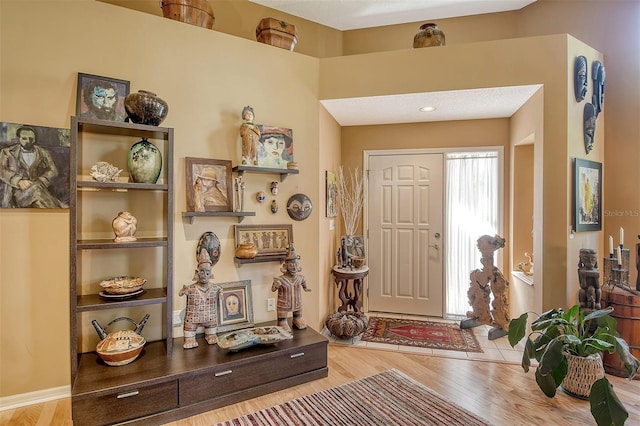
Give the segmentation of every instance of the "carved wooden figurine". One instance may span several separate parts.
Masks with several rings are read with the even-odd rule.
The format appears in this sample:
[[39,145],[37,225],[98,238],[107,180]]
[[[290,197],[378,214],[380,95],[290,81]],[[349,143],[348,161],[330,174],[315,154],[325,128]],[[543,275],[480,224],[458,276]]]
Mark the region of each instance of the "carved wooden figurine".
[[183,348],[188,349],[197,347],[196,334],[197,328],[200,326],[204,327],[205,339],[208,344],[215,344],[217,341],[216,333],[218,324],[217,302],[221,291],[221,287],[213,284],[210,280],[213,276],[211,271],[212,267],[212,262],[206,249],[204,247],[198,256],[198,265],[194,278],[196,282],[188,286],[185,284],[179,292],[179,296],[187,295],[187,302],[186,311],[183,328],[184,332],[184,339]]
[[587,314],[591,311],[601,309],[601,288],[599,278],[599,272],[597,262],[597,252],[592,249],[580,249],[579,257],[578,270],[580,288],[579,295],[580,308]]
[[242,139],[242,157],[241,161],[242,165],[253,166],[258,166],[257,157],[257,149],[261,134],[259,127],[253,123],[254,117],[254,109],[250,106],[245,106],[242,111],[242,115],[243,123],[240,129],[240,135]]
[[274,278],[272,291],[278,291],[277,311],[278,321],[278,325],[290,332],[290,327],[287,321],[288,312],[293,312],[293,326],[299,329],[303,329],[307,327],[302,315],[302,308],[303,304],[302,297],[302,290],[309,293],[311,290],[307,288],[306,282],[304,276],[300,274],[302,269],[299,265],[298,261],[300,256],[296,254],[293,244],[290,244],[285,259],[281,268],[283,275]]

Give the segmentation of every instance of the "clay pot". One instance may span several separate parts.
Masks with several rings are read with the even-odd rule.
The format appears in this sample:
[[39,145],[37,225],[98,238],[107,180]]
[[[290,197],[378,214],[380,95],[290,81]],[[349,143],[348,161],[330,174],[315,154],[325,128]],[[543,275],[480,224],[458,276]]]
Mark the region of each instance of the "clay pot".
[[414,48],[418,48],[436,46],[445,46],[445,34],[439,29],[437,24],[433,23],[426,23],[421,25],[419,30],[414,37],[413,46]]
[[256,257],[258,252],[257,248],[252,244],[245,244],[243,243],[238,246],[235,254],[237,258],[244,259],[252,259]]
[[162,167],[162,157],[159,149],[145,138],[131,146],[128,155],[128,168],[134,183],[150,183],[155,184],[159,177]]
[[139,92],[127,95],[124,102],[126,111],[130,120],[135,123],[157,126],[166,118],[168,111],[168,104],[154,93],[142,90],[137,91]]

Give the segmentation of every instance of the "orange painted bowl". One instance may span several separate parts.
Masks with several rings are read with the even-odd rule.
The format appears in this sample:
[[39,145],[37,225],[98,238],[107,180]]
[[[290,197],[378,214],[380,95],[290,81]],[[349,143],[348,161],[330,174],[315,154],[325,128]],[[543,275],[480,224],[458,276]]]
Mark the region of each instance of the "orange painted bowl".
[[135,292],[141,289],[142,287],[147,281],[145,278],[137,277],[122,276],[120,277],[115,277],[101,282],[100,285],[106,293],[111,294],[127,294]]
[[98,343],[96,350],[101,359],[107,364],[113,366],[120,366],[128,364],[134,361],[141,353],[146,343],[146,339],[130,330],[121,330],[110,334]]

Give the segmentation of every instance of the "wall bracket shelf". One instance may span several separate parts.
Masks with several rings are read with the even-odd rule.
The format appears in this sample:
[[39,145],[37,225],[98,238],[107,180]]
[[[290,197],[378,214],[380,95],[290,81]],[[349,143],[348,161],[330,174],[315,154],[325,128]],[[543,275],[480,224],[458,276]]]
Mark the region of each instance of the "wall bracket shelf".
[[182,217],[188,219],[190,224],[194,223],[196,217],[237,217],[240,224],[246,216],[254,216],[257,214],[254,212],[183,212]]
[[243,176],[245,172],[257,173],[280,174],[280,181],[283,182],[289,174],[299,174],[299,169],[289,169],[267,168],[262,167],[244,166],[240,165],[232,168],[233,172],[237,172],[239,176]]

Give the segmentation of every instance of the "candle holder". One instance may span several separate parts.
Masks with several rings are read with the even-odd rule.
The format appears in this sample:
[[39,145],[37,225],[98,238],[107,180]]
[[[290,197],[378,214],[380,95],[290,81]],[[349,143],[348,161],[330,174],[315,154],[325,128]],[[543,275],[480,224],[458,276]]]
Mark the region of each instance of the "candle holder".
[[[611,266],[611,279],[610,286],[617,286],[626,289],[630,289],[629,284],[629,270],[630,254],[630,250],[622,248],[620,250],[621,261],[620,264],[616,258],[611,259],[615,262]],[[607,267],[605,263],[605,268]]]
[[613,274],[612,272],[614,268],[617,268],[617,261],[616,257],[612,254],[610,254],[610,257],[603,259],[603,285],[608,286],[614,286],[615,284],[613,278]]

